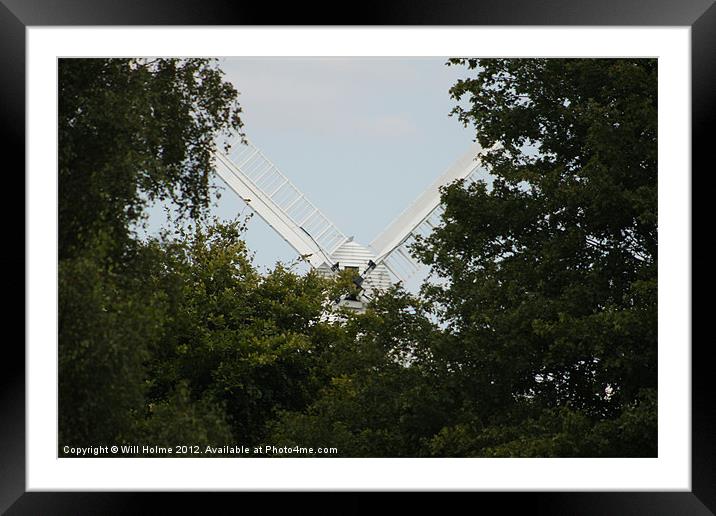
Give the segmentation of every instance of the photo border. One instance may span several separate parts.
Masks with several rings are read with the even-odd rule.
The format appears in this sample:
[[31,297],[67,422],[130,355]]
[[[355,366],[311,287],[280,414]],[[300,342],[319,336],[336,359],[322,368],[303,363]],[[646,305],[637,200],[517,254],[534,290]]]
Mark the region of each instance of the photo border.
[[[604,2],[570,1],[568,10],[563,2],[531,2],[527,0],[508,0],[467,5],[456,1],[443,2],[438,10],[432,2],[419,2],[368,5],[364,3],[350,21],[352,25],[631,25],[690,26],[692,41],[692,168],[707,173],[708,129],[713,127],[716,108],[716,61],[716,7],[711,0],[686,0],[678,3],[611,0]],[[131,7],[106,0],[25,1],[21,0],[0,0],[0,46],[2,70],[0,89],[4,156],[13,156],[15,165],[5,170],[25,169],[25,31],[28,26],[51,25],[268,25],[345,25],[338,15],[322,21],[302,4],[279,10],[267,7],[261,12],[233,2],[155,1],[150,5],[133,3]],[[714,390],[707,341],[692,346],[692,492],[546,493],[473,493],[481,502],[491,500],[503,508],[525,503],[538,513],[577,512],[581,514],[632,513],[667,514],[707,514],[716,508],[716,419],[713,408]],[[0,512],[12,506],[11,514],[52,514],[77,513],[78,508],[96,513],[108,514],[145,505],[149,499],[167,501],[166,493],[75,493],[25,493],[25,348],[8,337],[2,364],[0,447]],[[9,290],[13,290],[21,275],[11,273],[25,267],[25,227],[13,223],[19,209],[24,215],[24,174],[15,174],[16,188],[6,187],[9,199],[20,199],[19,206],[4,202],[7,241],[12,242],[17,231],[23,252],[3,255]],[[205,510],[209,493],[192,495],[193,502],[180,495],[182,508],[187,511],[194,503]],[[14,302],[18,317],[25,319],[25,303]],[[224,502],[247,493],[222,493]],[[368,506],[382,498],[362,498]]]

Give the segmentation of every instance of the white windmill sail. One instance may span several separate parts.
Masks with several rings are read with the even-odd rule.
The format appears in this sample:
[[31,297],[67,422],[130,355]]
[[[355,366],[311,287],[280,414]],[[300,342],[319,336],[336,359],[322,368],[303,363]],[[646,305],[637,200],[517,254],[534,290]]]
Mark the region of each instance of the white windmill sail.
[[376,255],[376,263],[385,265],[397,280],[404,282],[416,273],[422,267],[410,254],[408,248],[417,235],[425,236],[441,223],[441,218],[444,210],[440,202],[440,195],[439,188],[456,180],[467,178],[476,172],[481,166],[480,160],[476,159],[482,149],[480,145],[475,142],[463,156],[450,167],[434,182],[402,213],[377,237],[371,242],[370,247]]
[[239,196],[313,267],[326,274],[331,274],[342,268],[355,271],[355,282],[360,288],[360,297],[351,299],[345,296],[339,300],[342,305],[361,310],[376,292],[387,289],[396,281],[405,281],[421,267],[410,255],[407,248],[416,235],[428,233],[440,223],[442,212],[439,187],[455,180],[466,178],[481,165],[475,159],[481,148],[476,144],[459,160],[444,173],[368,247],[346,236],[314,205],[297,188],[257,147],[249,142],[241,142],[237,135],[228,152],[222,151],[224,145],[219,145],[216,154],[216,172]]
[[228,153],[218,150],[216,154],[216,171],[228,186],[232,189],[264,220],[275,230],[306,260],[315,268],[333,266],[332,253],[349,239],[339,230],[330,221],[256,146],[249,142],[234,141]]

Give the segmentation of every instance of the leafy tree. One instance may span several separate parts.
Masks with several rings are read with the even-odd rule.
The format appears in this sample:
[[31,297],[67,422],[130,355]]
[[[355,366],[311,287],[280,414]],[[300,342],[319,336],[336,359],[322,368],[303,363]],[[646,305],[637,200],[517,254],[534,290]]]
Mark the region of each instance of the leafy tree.
[[305,412],[283,412],[272,426],[272,438],[285,444],[335,445],[343,456],[650,456],[656,455],[657,317],[656,60],[453,59],[450,64],[466,66],[473,78],[459,81],[450,92],[460,103],[452,113],[467,126],[473,126],[484,149],[482,160],[495,179],[491,185],[457,183],[443,189],[444,223],[413,250],[443,281],[424,285],[419,301],[393,292],[377,299],[365,314],[348,320],[327,365],[331,380]]
[[[242,223],[206,225],[206,212],[211,196],[208,179],[213,168],[212,153],[217,135],[242,128],[236,91],[212,61],[201,59],[68,59],[60,61],[59,316],[60,441],[77,445],[146,442],[169,445],[179,439],[196,444],[223,444],[234,437],[245,444],[257,442],[277,410],[301,410],[324,380],[322,351],[331,344],[322,316],[330,285],[315,274],[300,277],[281,264],[264,276],[256,272],[242,238]],[[156,200],[170,201],[188,225],[177,224],[158,238],[138,241],[131,229],[143,220],[146,206]]]
[[315,274],[297,275],[281,264],[262,276],[253,266],[242,237],[243,224],[237,222],[177,229],[175,234],[165,234],[137,246],[131,264],[118,272],[105,270],[102,261],[83,257],[60,261],[60,442],[79,444],[153,443],[167,446],[179,443],[218,446],[238,442],[247,445],[258,444],[265,435],[266,426],[279,410],[303,410],[328,379],[324,357],[340,327],[324,321],[331,283]]
[[58,330],[59,352],[59,443],[70,445],[109,445],[124,441],[131,433],[136,415],[142,413],[144,402],[144,362],[149,356],[147,343],[157,339],[161,332],[163,309],[156,296],[148,295],[142,283],[107,270],[90,256],[60,261],[59,268]]
[[[425,295],[440,306],[455,345],[444,359],[460,366],[463,391],[477,400],[474,420],[452,430],[472,434],[471,452],[535,454],[602,455],[619,449],[628,455],[656,455],[655,391],[657,384],[657,103],[656,60],[647,59],[452,59],[450,64],[466,66],[475,76],[457,82],[450,92],[455,99],[467,101],[452,112],[466,125],[472,125],[483,148],[482,161],[495,177],[491,189],[482,181],[467,187],[459,183],[444,189],[445,224],[416,248],[417,254],[448,282],[424,288]],[[606,422],[620,420],[628,426],[631,412],[642,414],[642,406],[648,411],[638,424],[648,424],[644,434],[620,427],[607,436],[608,443],[567,445],[553,449],[541,447],[516,447],[480,437],[493,428],[497,441],[509,440],[510,428],[518,439],[555,439],[568,430],[578,441],[596,426],[605,429]]]
[[149,279],[166,293],[169,305],[165,330],[153,350],[149,373],[151,380],[150,401],[164,400],[183,381],[195,399],[208,397],[224,405],[234,437],[244,444],[256,444],[264,434],[266,424],[278,410],[302,410],[313,397],[323,378],[321,355],[330,342],[321,336],[325,332],[323,318],[329,284],[315,273],[299,276],[280,264],[263,276],[252,265],[245,244],[241,238],[242,224],[232,223],[197,228],[191,235],[182,230],[173,238],[153,244],[167,251],[166,256],[158,261]]
[[144,209],[152,200],[173,200],[180,215],[201,218],[209,203],[208,179],[214,138],[223,131],[237,131],[242,127],[236,89],[222,79],[222,73],[211,61],[203,59],[60,59],[58,66],[59,110],[59,228],[58,314],[59,318],[59,441],[75,445],[106,444],[125,441],[136,432],[136,424],[145,411],[146,377],[145,365],[165,331],[172,292],[161,291],[148,273],[151,268],[161,268],[165,253],[142,245],[133,238],[132,226],[144,218]]
[[423,303],[401,290],[393,290],[377,298],[364,314],[351,314],[341,326],[333,326],[333,344],[326,354],[326,372],[330,377],[307,410],[299,412],[283,411],[271,425],[270,441],[283,445],[314,447],[335,446],[342,457],[406,457],[420,455],[421,440],[431,437],[441,429],[451,409],[450,402],[443,397],[444,391],[434,388],[429,359],[424,353],[438,329],[429,318]]
[[[147,409],[148,417],[135,419],[135,443],[146,443],[159,446],[172,446],[181,445],[193,447],[187,453],[173,452],[174,456],[193,456],[198,455],[196,447],[200,453],[208,446],[217,447],[234,444],[232,433],[222,406],[209,397],[194,399],[186,382],[179,382],[167,398],[155,403],[150,403]],[[147,453],[143,452],[135,455],[146,458]]]
[[58,66],[59,220],[59,259],[72,257],[89,247],[101,245],[118,256],[127,244],[132,224],[141,221],[146,205],[156,200],[172,200],[180,216],[198,217],[205,213],[210,197],[209,179],[212,169],[212,150],[215,137],[222,132],[242,129],[237,90],[222,78],[222,73],[212,61],[204,59],[60,59]]
[[[230,443],[339,447],[340,456],[652,456],[656,455],[657,317],[656,61],[617,59],[452,59],[450,64],[467,67],[471,77],[455,84],[450,93],[460,103],[452,114],[475,131],[494,182],[456,183],[444,189],[445,223],[413,249],[443,281],[425,285],[417,298],[397,288],[376,298],[365,313],[327,317],[332,299],[350,292],[351,277],[328,281],[314,273],[300,276],[281,263],[264,275],[255,270],[242,236],[242,223],[206,224],[211,145],[218,131],[241,128],[235,90],[221,81],[218,69],[205,60],[64,60],[60,62],[60,255],[59,278],[60,441],[76,445],[146,441],[169,446],[177,439],[215,446]],[[144,242],[131,234],[149,201],[168,199],[193,223]]]

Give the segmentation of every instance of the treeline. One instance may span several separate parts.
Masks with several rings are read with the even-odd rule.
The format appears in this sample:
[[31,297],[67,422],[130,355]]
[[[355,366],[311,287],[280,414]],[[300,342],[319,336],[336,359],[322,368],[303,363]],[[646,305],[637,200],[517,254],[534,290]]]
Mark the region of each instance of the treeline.
[[[294,273],[288,264],[259,274],[242,239],[243,221],[220,223],[208,221],[212,144],[220,131],[243,131],[238,95],[212,60],[62,59],[59,63],[59,445],[73,446],[150,445],[337,447],[339,456],[374,457],[511,456],[657,456],[657,287],[656,60],[596,59],[452,59],[449,65],[465,67],[471,78],[457,82],[449,93],[459,102],[452,115],[473,130],[486,152],[483,159],[495,177],[492,186],[454,184],[443,190],[446,223],[413,249],[444,280],[412,295],[397,288],[376,299],[363,315],[348,315],[340,324],[324,316],[330,300],[347,287],[345,282]],[[176,220],[158,237],[139,239],[135,229],[145,221],[147,206],[158,199],[176,206]]]

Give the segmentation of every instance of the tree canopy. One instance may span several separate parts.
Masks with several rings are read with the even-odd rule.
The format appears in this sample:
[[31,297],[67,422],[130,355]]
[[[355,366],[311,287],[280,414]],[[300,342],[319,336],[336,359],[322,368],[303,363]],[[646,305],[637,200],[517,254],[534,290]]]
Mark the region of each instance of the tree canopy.
[[[236,89],[223,80],[215,63],[207,60],[60,60],[60,145],[59,364],[60,443],[75,445],[149,442],[157,444],[336,447],[340,456],[368,457],[503,456],[655,456],[657,452],[657,220],[656,59],[474,59],[454,58],[447,64],[464,67],[467,76],[448,92],[457,104],[452,113],[486,149],[480,157],[493,182],[457,182],[442,189],[444,223],[411,250],[441,280],[424,284],[418,295],[396,287],[373,300],[365,313],[327,317],[331,299],[347,288],[347,278],[325,279],[313,272],[299,275],[286,263],[260,274],[243,239],[244,221],[210,222],[205,216],[210,198],[211,148],[219,132],[242,128]],[[171,200],[192,225],[175,225],[156,237],[139,240],[131,229],[154,199]]]
[[[648,455],[656,454],[657,316],[657,62],[649,59],[454,59],[449,62],[475,71],[475,77],[455,83],[450,94],[457,100],[468,100],[452,112],[461,122],[476,129],[476,137],[486,151],[481,158],[494,177],[491,189],[481,181],[466,188],[456,184],[444,189],[445,224],[422,243],[417,253],[449,282],[447,287],[427,287],[424,294],[438,305],[450,325],[449,338],[455,342],[456,359],[470,371],[468,385],[485,401],[479,416],[501,419],[514,409],[526,433],[514,447],[515,453],[529,453],[544,418],[564,424],[577,418],[589,433],[612,425],[606,445],[584,438],[577,454],[618,454],[617,449]],[[524,410],[535,414],[525,420]]]
[[60,59],[58,67],[59,258],[72,257],[100,241],[116,249],[126,245],[132,224],[141,220],[147,205],[157,200],[171,200],[180,216],[198,218],[205,214],[210,200],[209,179],[213,171],[212,154],[214,140],[221,132],[240,131],[243,125],[237,91],[232,84],[223,80],[223,73],[213,61],[202,59]]
[[[285,415],[276,436],[305,442],[315,434],[325,441],[337,440],[353,455],[461,456],[656,456],[657,318],[657,220],[656,61],[615,59],[455,59],[448,64],[465,67],[472,76],[455,84],[449,92],[458,103],[452,114],[475,133],[484,150],[480,158],[494,180],[452,184],[443,190],[444,224],[413,248],[415,253],[442,281],[424,285],[419,305],[406,312],[405,298],[387,296],[361,318],[361,331],[354,331],[352,355],[340,353],[341,372],[306,413]],[[325,431],[334,427],[335,438]]]

